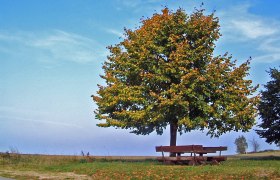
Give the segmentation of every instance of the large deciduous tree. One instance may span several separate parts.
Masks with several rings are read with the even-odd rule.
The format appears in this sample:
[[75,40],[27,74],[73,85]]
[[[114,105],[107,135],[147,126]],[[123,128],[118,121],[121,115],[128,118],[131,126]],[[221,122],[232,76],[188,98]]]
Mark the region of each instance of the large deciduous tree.
[[261,99],[260,103],[258,107],[260,116],[262,120],[262,123],[258,126],[263,129],[257,130],[256,131],[262,138],[266,138],[266,142],[270,143],[275,143],[276,145],[280,143],[280,72],[275,67],[274,69],[270,69],[269,73],[272,79],[272,80],[268,82],[265,86],[265,90],[261,91]]
[[255,121],[257,97],[247,97],[257,90],[251,85],[252,81],[244,78],[248,75],[249,65],[249,60],[239,66],[232,59],[228,54],[214,56],[215,41],[220,37],[218,18],[214,14],[206,15],[204,10],[197,10],[188,16],[182,8],[175,11],[164,8],[161,13],[155,13],[151,18],[143,19],[139,28],[133,30],[125,29],[125,37],[123,41],[113,46],[108,47],[110,54],[103,66],[105,74],[100,76],[106,81],[106,86],[99,85],[98,95],[92,96],[98,107],[96,111],[96,118],[103,121],[97,125],[101,127],[107,127],[111,126],[124,129],[131,129],[133,133],[145,135],[155,131],[160,134],[170,124],[170,146],[176,145],[177,132],[182,133],[194,130],[207,130],[211,137],[217,137],[224,133],[232,130],[248,131],[253,125]]

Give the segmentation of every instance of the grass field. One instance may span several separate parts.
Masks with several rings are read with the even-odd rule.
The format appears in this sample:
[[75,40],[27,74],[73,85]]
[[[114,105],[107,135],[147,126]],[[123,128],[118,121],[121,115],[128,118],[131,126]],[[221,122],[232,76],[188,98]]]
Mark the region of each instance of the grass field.
[[0,176],[18,179],[280,179],[280,151],[274,151],[270,152],[258,153],[244,155],[230,156],[226,162],[224,162],[220,165],[213,166],[209,165],[199,166],[164,165],[154,160],[154,157],[93,157],[71,156],[58,156],[36,155],[28,155],[12,154],[8,155],[2,154],[0,161]]

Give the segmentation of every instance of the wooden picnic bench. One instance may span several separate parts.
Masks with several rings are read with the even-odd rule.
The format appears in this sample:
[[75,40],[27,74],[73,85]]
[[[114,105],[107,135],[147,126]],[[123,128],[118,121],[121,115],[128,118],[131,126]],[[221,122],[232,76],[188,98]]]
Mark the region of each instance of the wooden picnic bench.
[[[162,153],[162,157],[158,157],[157,160],[164,163],[173,164],[186,164],[190,165],[207,164],[218,164],[222,161],[226,161],[226,156],[222,156],[220,152],[227,150],[227,147],[223,146],[213,147],[204,147],[201,145],[185,145],[183,146],[156,146],[156,152],[160,152]],[[165,151],[166,152],[171,153],[177,155],[173,157],[168,157],[164,156]],[[216,153],[219,152],[219,156],[204,156],[205,154],[212,153]],[[190,153],[190,155],[188,156],[180,156],[185,153]]]

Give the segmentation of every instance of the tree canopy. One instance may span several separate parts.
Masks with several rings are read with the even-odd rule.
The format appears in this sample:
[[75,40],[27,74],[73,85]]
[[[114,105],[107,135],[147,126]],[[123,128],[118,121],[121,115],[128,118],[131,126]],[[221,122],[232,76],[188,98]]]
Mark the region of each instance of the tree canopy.
[[209,135],[217,137],[229,131],[247,131],[255,124],[256,108],[258,97],[250,96],[255,92],[257,87],[253,87],[251,80],[246,79],[249,69],[249,60],[238,66],[229,54],[214,56],[215,43],[221,35],[219,31],[220,27],[218,18],[214,14],[206,15],[204,10],[197,10],[188,16],[182,8],[175,11],[164,8],[161,13],[156,13],[150,18],[142,19],[139,27],[135,30],[125,29],[125,39],[118,44],[109,46],[110,54],[103,65],[104,75],[100,75],[106,82],[106,86],[99,85],[98,95],[92,96],[98,107],[96,111],[96,118],[103,121],[97,125],[101,127],[107,127],[112,126],[117,128],[130,129],[133,133],[145,135],[155,131],[160,135],[169,124],[171,134],[170,145],[176,145],[176,132],[184,133],[193,130],[207,130]]
[[269,73],[272,79],[272,80],[268,82],[265,86],[265,90],[261,91],[261,94],[260,103],[258,107],[259,111],[259,114],[262,120],[262,123],[258,125],[261,129],[256,131],[262,138],[266,138],[266,142],[271,143],[279,144],[280,142],[280,72],[275,67],[274,69],[270,69]]
[[236,151],[236,152],[240,154],[245,154],[246,152],[247,147],[248,149],[248,144],[245,137],[242,135],[235,139]]

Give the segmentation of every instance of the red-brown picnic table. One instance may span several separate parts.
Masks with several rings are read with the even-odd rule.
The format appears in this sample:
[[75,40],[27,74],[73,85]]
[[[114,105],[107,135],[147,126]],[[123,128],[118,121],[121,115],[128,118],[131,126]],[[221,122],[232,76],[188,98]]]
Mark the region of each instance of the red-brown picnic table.
[[[156,152],[161,152],[163,157],[159,157],[158,160],[162,162],[172,162],[176,164],[178,163],[183,164],[196,164],[198,161],[198,164],[204,164],[208,162],[211,162],[212,164],[216,164],[220,162],[221,161],[225,161],[226,157],[225,156],[221,156],[221,151],[223,151],[227,150],[227,146],[207,147],[203,147],[203,145],[183,145],[179,146],[156,146]],[[177,155],[174,157],[166,157],[164,156],[164,152],[168,152]],[[215,153],[220,151],[219,156],[202,156],[205,154],[211,153]],[[180,155],[185,153],[191,153],[191,155],[189,156],[182,156]],[[197,157],[196,154],[200,154]]]

